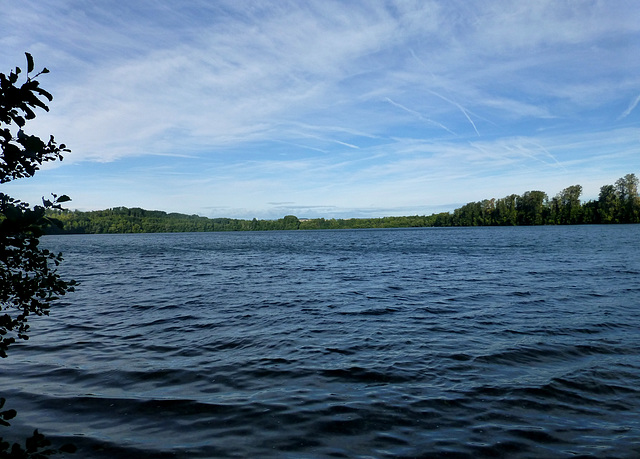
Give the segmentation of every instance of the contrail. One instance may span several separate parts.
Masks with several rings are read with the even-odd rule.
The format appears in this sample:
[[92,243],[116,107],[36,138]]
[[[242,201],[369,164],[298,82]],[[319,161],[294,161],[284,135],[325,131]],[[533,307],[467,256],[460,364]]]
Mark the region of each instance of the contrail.
[[474,129],[474,130],[479,138],[480,136],[475,124],[472,120],[468,114],[468,113],[460,104],[445,97],[436,92],[431,90],[427,90],[427,91],[440,98],[450,103],[455,106],[463,113]]
[[555,163],[561,167],[562,169],[566,170],[566,169],[563,164],[559,161],[558,161],[556,157],[549,152],[545,147],[537,143],[533,142],[531,143],[536,146],[544,152],[551,158],[555,161]]
[[294,146],[300,148],[312,150],[317,151],[323,153],[328,153],[328,151],[313,147],[296,143],[281,140],[277,139],[272,139],[273,141],[285,144]]
[[[409,50],[411,54],[416,61],[423,66],[428,69],[428,66],[415,54],[414,50],[410,48]],[[433,74],[432,75],[433,77]]]
[[369,138],[376,139],[381,137],[372,134],[340,126],[324,125],[316,125],[298,122],[292,122],[289,124],[309,130],[319,132],[323,132],[328,131],[345,133],[356,136]]
[[[505,146],[508,151],[517,151],[526,156],[530,158],[540,162],[548,166],[552,166],[553,164],[546,161],[535,154],[526,146],[521,143],[513,147]],[[539,144],[534,142],[529,142],[534,146],[545,153],[549,157],[561,168],[566,171],[566,169],[546,148]]]
[[355,145],[340,141],[331,139],[328,139],[329,141],[342,145],[355,149],[360,149],[360,147]]
[[618,120],[620,120],[628,116],[636,107],[640,102],[640,96],[639,94],[636,98],[629,106],[618,118]]
[[387,97],[384,99],[391,104],[415,116],[419,119],[435,125],[445,130],[455,136],[458,135],[442,124],[430,119],[425,117],[418,112],[410,109],[394,101]]
[[[428,91],[446,101],[452,104],[458,108],[464,115],[473,127],[476,134],[480,137],[478,130],[475,124],[464,107],[457,103],[429,89]],[[414,59],[420,64],[426,68],[428,68],[426,64],[416,55],[414,51],[410,48],[409,50]],[[434,75],[430,72],[432,76]],[[636,105],[638,102],[636,100]]]
[[460,109],[471,124],[473,127],[478,137],[480,137],[480,135],[477,129],[475,124],[469,116],[467,112],[463,107],[456,103],[455,105]]
[[314,135],[310,134],[300,134],[305,137],[312,138],[323,141],[327,142],[331,142],[346,146],[350,148],[356,149],[360,149],[360,147],[356,145],[351,144],[337,140]]

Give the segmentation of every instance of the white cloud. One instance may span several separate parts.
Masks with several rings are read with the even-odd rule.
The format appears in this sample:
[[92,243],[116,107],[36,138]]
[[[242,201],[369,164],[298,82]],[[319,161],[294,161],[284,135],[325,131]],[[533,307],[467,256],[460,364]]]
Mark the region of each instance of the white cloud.
[[[188,200],[193,213],[212,207],[265,213],[272,202],[296,196],[295,205],[339,209],[412,208],[427,200],[435,205],[494,196],[510,186],[532,186],[536,180],[550,184],[593,172],[606,155],[615,160],[602,175],[632,172],[640,163],[626,151],[639,140],[632,130],[620,130],[615,122],[628,118],[638,104],[640,60],[634,59],[640,49],[640,28],[634,4],[579,0],[574,2],[448,1],[410,2],[314,2],[194,1],[180,3],[142,0],[112,4],[71,0],[29,0],[3,5],[0,66],[7,70],[23,61],[22,51],[31,50],[38,64],[52,69],[41,81],[55,95],[51,114],[40,116],[31,124],[36,133],[53,133],[73,149],[62,167],[46,174],[68,174],[80,183],[73,170],[84,171],[95,161],[120,166],[121,175],[108,176],[91,167],[92,185],[109,191],[114,206],[124,199],[170,205],[157,197],[170,181],[175,211]],[[90,193],[82,206],[109,201]],[[112,191],[119,186],[133,191],[126,195]]]

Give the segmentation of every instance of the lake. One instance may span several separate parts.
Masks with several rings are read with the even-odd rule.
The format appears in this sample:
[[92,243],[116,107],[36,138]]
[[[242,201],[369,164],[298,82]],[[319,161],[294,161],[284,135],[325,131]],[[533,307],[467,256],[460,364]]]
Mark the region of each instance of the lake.
[[71,441],[80,448],[75,457],[196,458],[219,457],[337,458],[486,457],[640,457],[640,225],[478,228],[47,236],[42,244],[66,255],[60,272],[81,282],[76,291],[55,303],[50,316],[31,319],[31,340],[15,345],[1,362],[0,393],[19,414],[3,435],[28,435],[36,427],[58,444]]

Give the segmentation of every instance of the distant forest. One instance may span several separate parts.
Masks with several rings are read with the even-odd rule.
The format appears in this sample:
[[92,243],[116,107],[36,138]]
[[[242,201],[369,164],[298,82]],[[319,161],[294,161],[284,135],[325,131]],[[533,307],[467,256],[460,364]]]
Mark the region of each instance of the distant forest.
[[602,186],[597,200],[581,203],[582,185],[569,186],[550,199],[543,191],[528,191],[521,195],[514,194],[498,199],[489,199],[468,203],[453,211],[434,214],[427,216],[413,216],[370,218],[332,219],[319,218],[311,219],[301,219],[292,215],[276,220],[250,220],[223,218],[212,218],[136,208],[118,207],[106,210],[86,212],[63,210],[49,210],[49,217],[58,221],[61,227],[51,227],[50,233],[65,234],[188,232],[334,229],[475,226],[560,225],[591,224],[640,223],[640,198],[638,194],[638,178],[633,174],[628,174],[611,185]]

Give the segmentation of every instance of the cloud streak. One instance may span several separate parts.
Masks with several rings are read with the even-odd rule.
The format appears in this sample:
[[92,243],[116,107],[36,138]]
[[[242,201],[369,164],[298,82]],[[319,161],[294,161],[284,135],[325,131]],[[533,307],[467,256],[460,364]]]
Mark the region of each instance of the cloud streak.
[[384,99],[392,105],[401,109],[413,115],[419,119],[426,122],[434,125],[441,128],[446,131],[455,136],[457,136],[457,134],[449,129],[444,125],[426,117],[415,111],[408,108],[403,105],[396,102],[387,97]]
[[106,4],[65,0],[26,0],[3,5],[0,66],[4,72],[22,63],[24,50],[32,52],[38,64],[53,70],[41,83],[56,96],[48,113],[30,123],[34,132],[66,142],[73,150],[59,167],[49,168],[19,191],[33,195],[62,183],[80,208],[97,208],[128,204],[210,215],[214,208],[240,216],[277,215],[269,202],[291,201],[312,211],[319,205],[339,214],[415,209],[422,202],[436,208],[455,202],[499,195],[509,188],[539,182],[557,190],[586,178],[604,183],[640,168],[640,160],[628,153],[639,145],[636,131],[626,129],[640,101],[639,64],[640,30],[634,5],[618,1],[614,4],[579,0],[570,4],[547,0],[527,4],[498,0],[476,3],[433,0],[424,2],[312,1],[308,2],[192,1],[180,5],[164,0]]
[[629,105],[627,109],[620,115],[618,119],[623,119],[630,115],[631,113],[637,106],[640,102],[640,95],[638,95]]
[[458,103],[451,100],[439,94],[434,91],[429,91],[429,92],[447,102],[453,105],[459,109],[470,123],[479,138],[480,134],[475,124],[469,115],[468,111],[462,106]]

